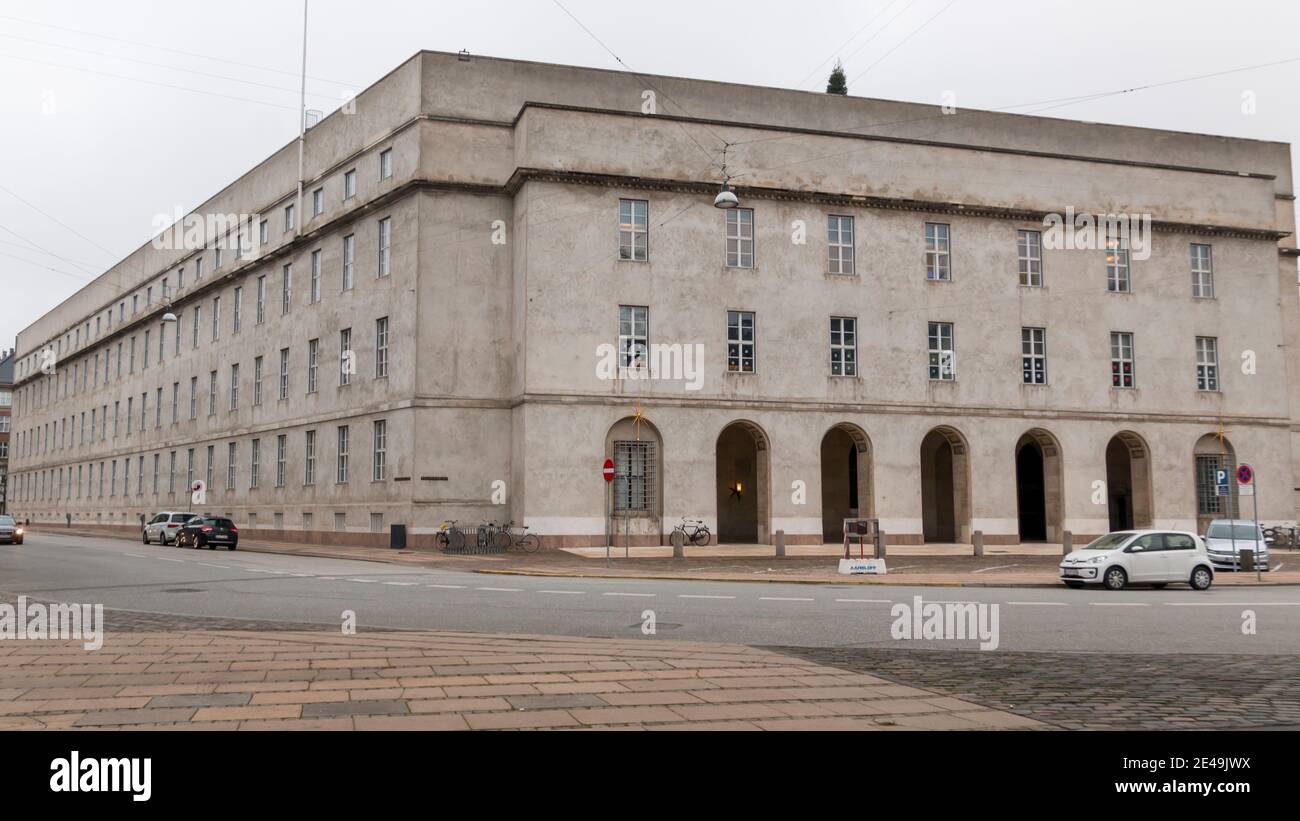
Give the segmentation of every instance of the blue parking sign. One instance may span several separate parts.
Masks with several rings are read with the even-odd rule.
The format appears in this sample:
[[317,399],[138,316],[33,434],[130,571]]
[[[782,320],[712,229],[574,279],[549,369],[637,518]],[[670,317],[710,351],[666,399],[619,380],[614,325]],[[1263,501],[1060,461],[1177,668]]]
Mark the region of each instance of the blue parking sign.
[[1225,497],[1230,495],[1229,472],[1226,470],[1216,470],[1216,486],[1217,496],[1223,496]]

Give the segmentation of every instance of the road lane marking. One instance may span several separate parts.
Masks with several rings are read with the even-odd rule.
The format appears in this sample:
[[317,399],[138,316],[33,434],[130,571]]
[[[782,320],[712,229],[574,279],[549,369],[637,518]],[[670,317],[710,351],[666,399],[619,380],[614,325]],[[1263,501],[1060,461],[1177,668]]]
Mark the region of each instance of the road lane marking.
[[862,603],[885,604],[892,604],[894,600],[874,599],[863,599],[839,598],[834,601],[841,603]]
[[1069,603],[1065,602],[1030,601],[1029,601],[1008,601],[1007,604],[1017,606],[1069,606]]
[[760,600],[765,601],[801,602],[812,602],[816,600],[814,598],[794,597],[759,597]]
[[197,562],[195,563],[204,566],[213,568],[224,569],[237,569],[224,565],[214,564],[203,562]]
[[554,590],[537,590],[538,594],[572,595],[583,595],[584,591]]
[[1144,607],[1149,605],[1147,603],[1133,602],[1089,602],[1089,606],[1100,606],[1104,607],[1108,606],[1115,607]]
[[1270,606],[1291,607],[1300,606],[1300,602],[1165,602],[1165,606],[1184,607],[1253,607]]
[[445,589],[465,589],[465,585],[455,585],[433,584],[429,584],[425,586],[430,588]]
[[717,595],[703,595],[679,594],[678,598],[689,599],[702,599],[725,600],[735,599],[735,596]]
[[161,557],[156,557],[158,560],[163,561],[175,563],[185,563],[186,560],[178,559],[165,558]]
[[389,581],[387,582],[383,582],[384,585],[391,586],[414,586],[419,583],[413,582],[403,582]]
[[654,597],[658,594],[650,593],[613,592],[603,592],[602,596],[621,597]]
[[475,590],[493,592],[523,592],[523,590],[518,588],[481,587],[476,588]]
[[349,578],[345,580],[347,581],[361,583],[378,583],[377,580],[371,579],[353,578]]
[[1020,566],[1019,564],[1011,564],[1009,565],[999,566],[984,568],[972,571],[972,572],[977,574],[980,573],[1003,569],[1008,569]]

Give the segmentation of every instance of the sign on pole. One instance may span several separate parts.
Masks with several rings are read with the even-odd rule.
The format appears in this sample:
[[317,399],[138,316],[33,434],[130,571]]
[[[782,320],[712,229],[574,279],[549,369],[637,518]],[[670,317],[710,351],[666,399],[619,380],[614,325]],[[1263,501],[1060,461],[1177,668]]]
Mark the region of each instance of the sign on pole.
[[1216,495],[1226,497],[1230,495],[1229,472],[1225,469],[1220,469],[1216,471]]
[[615,476],[615,470],[614,461],[610,458],[606,458],[603,465],[602,472],[602,476],[606,482],[612,482]]
[[1238,483],[1243,486],[1253,484],[1254,472],[1252,467],[1248,464],[1242,464],[1237,469],[1236,474]]

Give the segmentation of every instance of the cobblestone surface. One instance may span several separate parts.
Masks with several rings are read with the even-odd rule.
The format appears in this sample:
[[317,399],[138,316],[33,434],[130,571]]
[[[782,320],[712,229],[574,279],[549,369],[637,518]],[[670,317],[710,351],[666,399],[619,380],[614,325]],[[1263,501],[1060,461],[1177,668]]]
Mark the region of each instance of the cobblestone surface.
[[1061,729],[1300,729],[1300,657],[1275,655],[1165,655],[1037,653],[835,648],[773,647],[778,653],[853,672],[869,672],[875,676],[1028,717]]

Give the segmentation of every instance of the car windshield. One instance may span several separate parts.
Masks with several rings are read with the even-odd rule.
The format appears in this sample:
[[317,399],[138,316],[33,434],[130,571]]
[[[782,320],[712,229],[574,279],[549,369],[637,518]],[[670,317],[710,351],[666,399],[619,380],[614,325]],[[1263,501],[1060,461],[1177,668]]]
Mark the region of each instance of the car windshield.
[[1090,543],[1083,549],[1096,550],[1107,550],[1116,549],[1135,534],[1128,532],[1120,532],[1118,533],[1113,533],[1102,536]]
[[0,526],[12,526],[15,524],[15,520],[9,516],[0,516]]
[[1207,533],[1208,538],[1213,539],[1255,541],[1260,539],[1260,535],[1254,524],[1230,524],[1225,522],[1212,524]]

